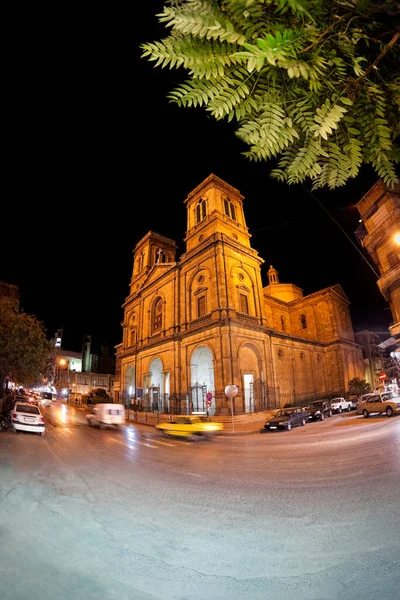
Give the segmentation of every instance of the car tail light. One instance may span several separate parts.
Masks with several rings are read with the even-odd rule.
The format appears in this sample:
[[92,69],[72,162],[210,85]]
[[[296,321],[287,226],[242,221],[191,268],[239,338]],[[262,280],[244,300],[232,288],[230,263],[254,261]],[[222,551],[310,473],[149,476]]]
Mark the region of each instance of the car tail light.
[[19,420],[17,413],[13,413],[13,414],[12,418],[16,420]]
[[40,419],[41,424],[42,423],[44,423],[44,419],[42,416]]

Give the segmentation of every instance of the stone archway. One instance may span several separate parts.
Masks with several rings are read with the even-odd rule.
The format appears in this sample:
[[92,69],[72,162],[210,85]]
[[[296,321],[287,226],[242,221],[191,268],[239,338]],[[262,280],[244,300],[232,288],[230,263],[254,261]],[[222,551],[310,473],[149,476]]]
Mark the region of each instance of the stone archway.
[[136,387],[135,374],[135,370],[133,365],[128,365],[125,371],[125,383],[123,392],[124,400],[130,402],[132,398],[136,395]]
[[164,381],[163,364],[160,358],[156,357],[149,363],[149,398],[151,410],[154,412],[162,412],[165,410],[164,403]]
[[253,413],[263,399],[255,396],[263,395],[263,386],[261,386],[261,380],[259,370],[259,356],[258,349],[251,344],[244,344],[239,350],[238,356],[242,381],[243,391],[243,409],[245,413]]
[[212,392],[211,406],[209,408],[209,414],[211,415],[215,414],[215,400],[214,393],[215,389],[214,384],[214,370],[213,355],[210,349],[206,346],[200,346],[196,348],[191,357],[190,368],[190,385],[192,392],[196,397],[196,408],[198,408],[199,398],[203,393]]

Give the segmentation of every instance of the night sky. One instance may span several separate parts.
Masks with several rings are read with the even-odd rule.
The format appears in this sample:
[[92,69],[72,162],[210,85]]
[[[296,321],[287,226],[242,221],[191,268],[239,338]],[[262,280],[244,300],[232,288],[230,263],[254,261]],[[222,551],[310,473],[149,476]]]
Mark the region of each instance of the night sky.
[[376,276],[354,234],[360,218],[355,205],[378,179],[372,169],[363,168],[358,178],[339,190],[309,192],[310,184],[291,186],[273,181],[268,174],[274,163],[252,163],[241,154],[248,148],[235,136],[233,126],[207,115],[204,109],[184,109],[168,103],[166,96],[185,75],[155,67],[146,59],[141,59],[140,44],[166,37],[168,32],[155,18],[164,2],[142,2],[139,7],[107,7],[114,12],[78,13],[54,14],[54,28],[38,16],[34,28],[23,24],[16,38],[12,62],[3,88],[7,107],[3,114],[6,154],[3,187],[0,280],[18,285],[22,308],[44,323],[49,337],[63,326],[63,348],[80,351],[83,335],[90,334],[100,343],[116,344],[121,341],[122,304],[128,294],[132,267],[132,251],[139,240],[150,230],[174,239],[178,245],[178,257],[183,253],[186,224],[185,197],[212,172],[228,182],[244,195],[244,210],[253,246],[265,261],[261,271],[265,286],[270,263],[278,270],[281,283],[291,282],[303,289],[305,295],[339,283],[351,302],[351,312],[355,331],[366,328],[385,332],[392,319],[389,307],[379,291]]

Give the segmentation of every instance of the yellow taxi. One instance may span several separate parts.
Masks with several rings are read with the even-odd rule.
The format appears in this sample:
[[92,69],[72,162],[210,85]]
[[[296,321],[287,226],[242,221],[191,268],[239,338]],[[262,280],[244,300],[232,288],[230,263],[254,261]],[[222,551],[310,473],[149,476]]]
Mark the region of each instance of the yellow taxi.
[[204,415],[177,415],[172,417],[171,421],[158,424],[156,428],[160,430],[164,436],[172,436],[183,437],[192,440],[198,440],[201,438],[209,438],[221,432],[223,428],[223,424],[218,422],[211,421]]

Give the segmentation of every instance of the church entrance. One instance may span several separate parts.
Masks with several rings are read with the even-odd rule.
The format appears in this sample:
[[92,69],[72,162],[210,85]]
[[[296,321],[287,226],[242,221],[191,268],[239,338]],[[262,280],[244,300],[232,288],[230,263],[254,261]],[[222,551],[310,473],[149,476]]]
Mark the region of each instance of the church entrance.
[[209,414],[214,416],[215,412],[214,381],[214,369],[213,356],[211,350],[205,346],[199,346],[192,354],[190,366],[190,373],[191,377],[189,394],[192,404],[192,411],[207,412],[206,399],[207,393],[210,393],[211,405],[209,408]]

